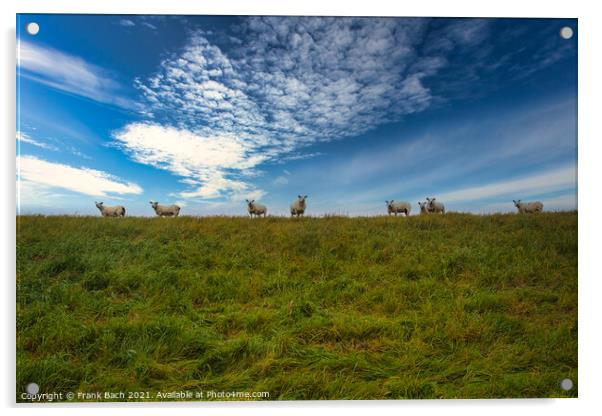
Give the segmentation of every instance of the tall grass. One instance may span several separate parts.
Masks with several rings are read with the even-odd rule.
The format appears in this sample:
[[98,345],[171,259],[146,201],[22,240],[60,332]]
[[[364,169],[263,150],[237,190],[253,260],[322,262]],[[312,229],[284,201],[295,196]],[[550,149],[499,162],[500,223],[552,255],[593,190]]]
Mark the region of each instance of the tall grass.
[[462,214],[401,218],[262,218],[112,218],[23,216],[17,218],[17,400],[28,382],[37,382],[41,392],[76,391],[159,391],[180,390],[269,391],[271,399],[360,399],[576,397],[577,386],[566,393],[558,385],[565,377],[577,382],[577,213],[475,216]]

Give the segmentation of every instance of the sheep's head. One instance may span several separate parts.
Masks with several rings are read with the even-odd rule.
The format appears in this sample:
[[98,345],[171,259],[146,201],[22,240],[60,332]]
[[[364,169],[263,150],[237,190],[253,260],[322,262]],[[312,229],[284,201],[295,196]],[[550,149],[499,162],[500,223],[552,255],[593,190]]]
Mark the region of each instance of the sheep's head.
[[246,201],[248,205],[249,208],[253,208],[254,202],[254,200],[249,201],[247,198]]
[[513,202],[515,206],[515,207],[519,208],[521,204],[521,200],[513,200]]
[[307,197],[307,195],[301,196],[303,195],[298,195],[298,201],[301,203],[305,202],[305,201]]
[[418,204],[420,208],[421,212],[427,212],[427,202],[418,202]]
[[392,201],[385,201],[386,204],[389,209],[392,208],[394,200],[390,200]]
[[158,202],[149,201],[150,205],[155,209],[157,208],[158,204]]
[[96,202],[95,200],[95,204],[97,208],[102,209],[103,205],[103,202]]

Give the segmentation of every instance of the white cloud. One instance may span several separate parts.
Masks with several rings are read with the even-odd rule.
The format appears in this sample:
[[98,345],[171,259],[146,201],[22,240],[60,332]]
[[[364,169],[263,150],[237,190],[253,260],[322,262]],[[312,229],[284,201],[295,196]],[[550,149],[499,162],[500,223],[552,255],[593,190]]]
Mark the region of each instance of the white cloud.
[[[135,161],[169,171],[184,178],[182,182],[195,187],[195,189],[180,193],[181,198],[215,198],[225,196],[235,198],[244,193],[256,192],[253,186],[233,177],[232,171],[250,170],[265,159],[257,154],[250,154],[252,147],[239,138],[228,134],[218,135],[201,135],[187,130],[147,123],[133,123],[114,133],[114,137],[121,148]],[[229,174],[224,170],[230,170]]]
[[120,25],[126,27],[134,27],[135,25],[135,24],[132,20],[128,19],[121,19],[119,22]]
[[[184,197],[212,198],[230,193],[248,191],[254,188],[239,178],[264,162],[279,163],[319,156],[317,152],[303,154],[302,149],[314,143],[358,135],[384,123],[398,120],[405,115],[425,110],[434,98],[423,80],[433,75],[445,64],[445,60],[430,56],[421,56],[417,45],[425,33],[426,21],[421,19],[326,18],[290,17],[250,17],[238,28],[236,37],[215,37],[225,45],[212,44],[210,32],[196,31],[182,50],[163,60],[157,73],[147,79],[138,79],[136,84],[148,101],[147,116],[164,124],[137,123],[127,126],[115,137],[137,161],[166,169],[200,184],[196,189],[182,193]],[[143,129],[151,135],[143,137],[134,133]]]
[[158,29],[156,28],[158,27],[148,22],[144,22],[144,21],[140,24],[150,29],[154,30]]
[[59,149],[55,146],[45,143],[39,141],[34,139],[28,135],[22,132],[17,132],[16,136],[16,140],[21,142],[23,143],[27,143],[35,146],[38,147],[49,150],[58,151]]
[[491,183],[484,185],[456,190],[440,194],[436,197],[441,201],[450,202],[479,200],[487,198],[503,196],[511,196],[515,199],[522,199],[522,195],[534,195],[543,194],[559,190],[576,187],[577,183],[577,169],[574,167],[565,167],[517,179]]
[[278,186],[282,186],[288,184],[289,182],[288,178],[285,176],[278,176],[273,182],[274,185]]
[[[57,139],[47,138],[56,143],[60,143],[60,146],[58,146],[44,142],[42,142],[37,139],[32,138],[29,134],[22,132],[18,131],[16,135],[16,140],[21,143],[27,143],[40,148],[57,152],[62,151],[66,151],[80,158],[85,159],[91,160],[92,158],[79,150],[75,147],[71,145],[65,143]],[[36,130],[35,128],[31,128],[31,130]]]
[[109,71],[89,63],[78,57],[53,49],[37,45],[28,41],[19,40],[17,62],[20,71],[19,75],[33,80],[53,88],[101,102],[125,108],[135,108],[136,104],[132,101],[118,95],[118,90],[121,88],[119,84],[108,76]]
[[31,191],[48,194],[57,188],[93,196],[102,196],[130,194],[142,194],[142,188],[135,183],[127,182],[105,172],[82,167],[78,168],[63,164],[50,162],[31,156],[17,156],[18,183],[21,195],[29,200],[36,200],[36,195],[26,194]]

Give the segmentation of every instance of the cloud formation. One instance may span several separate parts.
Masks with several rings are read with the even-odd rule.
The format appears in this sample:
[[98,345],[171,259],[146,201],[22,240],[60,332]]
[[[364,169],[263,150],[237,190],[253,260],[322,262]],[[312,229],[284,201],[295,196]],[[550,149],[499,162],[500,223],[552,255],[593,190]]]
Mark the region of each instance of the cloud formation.
[[27,143],[37,147],[42,148],[48,150],[58,151],[59,149],[55,146],[45,143],[39,141],[22,132],[17,132],[16,136],[16,140],[23,143]]
[[82,167],[78,168],[63,164],[50,162],[31,156],[17,156],[17,165],[18,183],[22,193],[30,189],[50,189],[58,188],[92,196],[105,196],[131,194],[141,194],[143,190],[137,184],[128,182],[102,171]]
[[[203,185],[195,191],[181,193],[183,197],[209,197],[248,190],[250,186],[234,178],[261,163],[300,159],[318,154],[303,154],[303,149],[312,144],[361,134],[383,123],[396,121],[405,115],[422,111],[432,103],[433,95],[423,81],[446,64],[443,58],[420,55],[417,46],[423,35],[426,23],[424,19],[269,17],[249,17],[233,30],[235,36],[219,37],[220,47],[208,32],[195,31],[182,50],[164,60],[156,74],[136,84],[149,103],[148,113],[154,123],[133,123],[115,135],[121,146],[137,161],[161,167]],[[215,143],[215,149],[208,153],[202,152],[193,158],[186,152],[175,152],[163,143],[173,141],[189,149],[206,150],[207,143]],[[142,139],[136,132],[142,129],[152,130],[154,139]],[[223,147],[215,138],[224,139]]]
[[[308,152],[309,145],[358,136],[386,123],[397,122],[407,115],[423,111],[436,103],[449,99],[436,94],[464,96],[478,94],[482,74],[505,74],[512,70],[503,66],[514,51],[501,53],[498,49],[503,42],[491,38],[491,19],[356,18],[298,17],[248,17],[239,20],[239,24],[218,33],[201,30],[193,31],[184,47],[163,59],[154,75],[136,81],[136,85],[149,104],[144,113],[150,121],[128,125],[114,137],[135,161],[161,167],[185,179],[194,188],[180,193],[183,198],[214,198],[260,190],[249,184],[249,179],[262,163],[276,164],[318,156],[319,152]],[[214,142],[214,149],[192,158],[165,148],[164,142],[181,142],[185,149],[203,148]],[[152,130],[153,139],[141,139],[133,133],[143,125]],[[568,53],[564,50],[545,61],[545,67]],[[535,72],[543,67],[527,61]],[[285,178],[277,178],[272,184],[283,185]],[[501,54],[501,60],[490,59]],[[224,147],[216,144],[224,139]]]
[[84,97],[103,103],[129,109],[138,108],[134,102],[117,94],[121,86],[109,76],[109,71],[87,62],[80,58],[54,49],[41,46],[21,39],[18,45],[17,63],[19,68],[19,75],[58,90]]
[[180,194],[182,198],[214,198],[228,196],[234,199],[243,199],[243,192],[260,196],[264,194],[249,184],[226,174],[226,170],[231,171],[249,170],[263,160],[259,154],[250,154],[253,149],[248,143],[231,134],[211,135],[201,135],[188,130],[148,123],[132,123],[114,134],[119,147],[129,154],[133,160],[169,171],[184,178],[182,182],[195,188]]
[[277,186],[283,186],[288,184],[289,182],[288,178],[286,176],[280,175],[282,176],[278,176],[274,181],[273,184]]
[[120,19],[117,23],[121,26],[129,28],[137,26],[137,24],[152,30],[158,30],[157,26],[150,21],[156,22],[160,21],[165,20],[166,16],[156,15],[137,15],[130,18],[126,18]]
[[120,25],[126,27],[134,27],[135,25],[135,24],[132,20],[128,19],[121,19],[119,22]]
[[492,197],[509,196],[517,199],[521,199],[521,195],[538,195],[560,190],[564,190],[576,187],[577,179],[577,167],[571,166],[556,169],[533,175],[527,176],[522,178],[490,183],[474,187],[460,189],[444,193],[438,196],[439,200],[449,202],[479,200]]
[[[490,200],[500,198],[510,201],[519,198],[531,198],[576,187],[576,168],[572,170],[566,166],[574,164],[574,155],[577,147],[575,111],[575,98],[562,96],[548,102],[517,106],[506,110],[480,114],[478,118],[459,123],[455,120],[424,127],[415,132],[416,136],[402,137],[395,144],[377,145],[349,152],[337,161],[298,168],[295,174],[314,186],[314,190],[325,194],[328,208],[342,203],[342,208],[353,206],[352,213],[380,212],[381,207],[374,205],[371,212],[369,207],[376,201],[393,198],[413,201],[422,200],[426,196],[435,196],[445,202],[452,202],[450,209],[464,209],[477,210]],[[562,167],[555,175],[551,167]],[[451,201],[444,200],[449,194]],[[466,197],[466,205],[461,204]]]

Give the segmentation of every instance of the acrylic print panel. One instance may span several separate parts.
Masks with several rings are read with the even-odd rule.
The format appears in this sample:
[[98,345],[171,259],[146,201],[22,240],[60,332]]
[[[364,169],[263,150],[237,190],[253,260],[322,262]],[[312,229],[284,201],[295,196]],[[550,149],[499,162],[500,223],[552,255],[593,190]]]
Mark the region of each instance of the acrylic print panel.
[[91,15],[17,15],[18,60],[17,75],[17,398],[18,402],[406,399],[577,397],[577,19],[405,18]]

